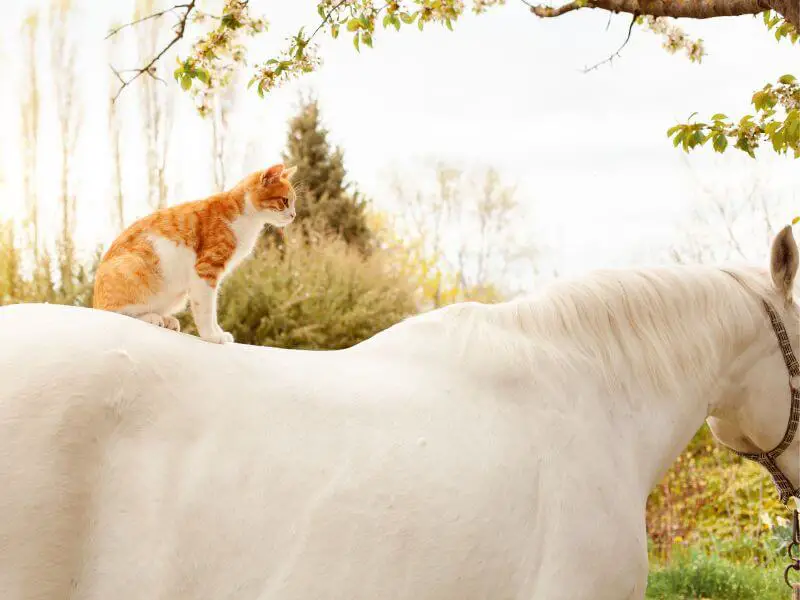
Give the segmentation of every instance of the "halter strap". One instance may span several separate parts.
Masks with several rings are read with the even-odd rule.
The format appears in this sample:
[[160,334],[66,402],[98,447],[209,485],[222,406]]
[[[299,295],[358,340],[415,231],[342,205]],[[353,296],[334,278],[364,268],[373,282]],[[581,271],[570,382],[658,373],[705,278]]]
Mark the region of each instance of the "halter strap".
[[[785,327],[779,315],[772,305],[765,299],[759,298],[768,316],[779,345],[790,379],[791,404],[789,421],[781,442],[774,448],[767,452],[748,453],[729,448],[734,453],[744,458],[758,463],[768,470],[778,491],[781,502],[785,504],[793,496],[800,498],[800,487],[794,488],[790,481],[777,465],[775,459],[783,453],[791,444],[796,434],[800,420],[800,365],[795,355]],[[726,270],[722,270],[749,291],[753,291],[735,274]]]

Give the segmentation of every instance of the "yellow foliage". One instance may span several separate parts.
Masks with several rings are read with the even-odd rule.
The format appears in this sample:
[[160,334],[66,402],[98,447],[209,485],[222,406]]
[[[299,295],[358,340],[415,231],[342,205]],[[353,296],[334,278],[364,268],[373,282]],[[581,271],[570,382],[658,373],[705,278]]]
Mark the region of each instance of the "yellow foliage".
[[368,216],[368,225],[375,234],[379,247],[391,255],[397,275],[405,278],[408,284],[415,292],[415,297],[420,310],[435,308],[463,301],[471,301],[493,303],[503,300],[502,293],[491,284],[477,287],[464,285],[461,274],[447,267],[442,256],[425,250],[424,240],[420,237],[412,238],[398,236],[393,217],[385,213],[372,211]]
[[765,470],[757,464],[744,460],[714,441],[708,427],[704,426],[650,495],[647,505],[647,527],[651,545],[651,556],[660,562],[667,561],[675,547],[689,546],[736,561],[764,564],[775,559],[788,535],[788,511],[779,501],[771,479]]

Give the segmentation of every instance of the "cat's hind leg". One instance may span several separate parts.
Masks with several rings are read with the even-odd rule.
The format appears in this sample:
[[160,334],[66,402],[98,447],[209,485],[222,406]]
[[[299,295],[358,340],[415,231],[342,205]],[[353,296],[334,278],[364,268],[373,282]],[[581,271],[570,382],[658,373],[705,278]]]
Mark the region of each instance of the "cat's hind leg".
[[171,302],[163,314],[164,326],[172,331],[181,332],[180,321],[172,315],[182,311],[186,308],[188,297],[188,293],[180,293],[173,302]]
[[101,264],[97,270],[95,279],[93,307],[129,316],[159,327],[179,331],[180,327],[178,322],[167,310],[167,304],[176,304],[176,299],[167,302],[161,289],[163,282],[160,272],[158,256],[152,251],[152,247],[147,246],[139,249],[139,254],[123,254]]
[[162,286],[163,282],[160,272],[158,256],[153,252],[151,247],[143,247],[138,254],[121,254],[101,263],[96,271],[93,298],[93,308],[139,317],[152,312],[158,313],[161,311],[150,305]]
[[168,315],[163,317],[163,326],[168,329],[174,331],[179,332],[181,331],[179,319]]
[[148,313],[141,315],[130,315],[138,319],[150,324],[160,327],[164,327],[166,326],[164,318],[159,315],[155,313]]

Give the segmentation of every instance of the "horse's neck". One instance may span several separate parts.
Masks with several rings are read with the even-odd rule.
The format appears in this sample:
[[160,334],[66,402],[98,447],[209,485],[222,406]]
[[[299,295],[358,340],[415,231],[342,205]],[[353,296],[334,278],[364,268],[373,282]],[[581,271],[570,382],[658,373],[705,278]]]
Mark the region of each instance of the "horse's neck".
[[[723,397],[724,383],[739,375],[733,371],[744,367],[741,358],[747,347],[762,346],[770,343],[769,332],[756,326],[739,329],[740,339],[733,339],[724,329],[725,319],[715,319],[718,327],[710,326],[707,319],[692,325],[697,332],[711,340],[716,352],[706,357],[699,354],[699,347],[687,342],[677,341],[669,357],[674,363],[667,366],[667,372],[675,373],[677,379],[670,385],[646,385],[638,398],[625,398],[615,406],[623,408],[618,412],[620,427],[629,431],[639,463],[643,494],[647,494],[657,484],[706,420],[727,398]],[[643,373],[631,373],[639,381],[646,381]],[[696,363],[698,368],[686,369],[690,363]]]
[[[761,334],[757,319],[752,318],[751,310],[757,310],[756,304],[719,294],[713,301],[687,295],[686,300],[671,298],[670,315],[658,313],[659,307],[630,308],[628,313],[610,308],[607,313],[598,310],[596,318],[572,319],[568,328],[544,325],[542,339],[552,347],[573,348],[561,356],[552,355],[554,364],[577,356],[571,375],[559,375],[560,383],[566,390],[577,373],[585,373],[600,392],[600,399],[587,398],[587,402],[599,402],[603,413],[618,433],[619,444],[633,457],[644,499],[702,425],[721,394],[720,382],[731,376],[730,369],[744,349]],[[607,325],[632,314],[636,317],[630,323]],[[719,300],[718,313],[708,309]],[[617,300],[611,297],[609,307]]]

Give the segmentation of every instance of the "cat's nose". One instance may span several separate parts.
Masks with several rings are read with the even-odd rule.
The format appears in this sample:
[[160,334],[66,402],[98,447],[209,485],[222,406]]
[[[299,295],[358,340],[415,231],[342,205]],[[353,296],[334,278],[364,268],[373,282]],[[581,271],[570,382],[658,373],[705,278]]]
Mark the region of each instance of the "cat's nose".
[[292,210],[290,213],[290,216],[293,220],[296,216],[296,211]]

